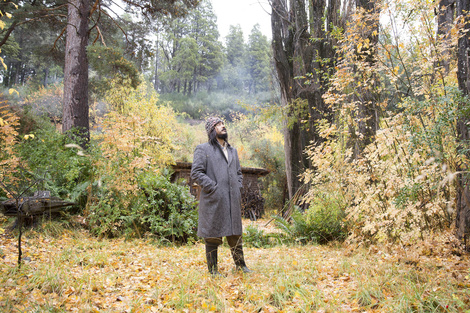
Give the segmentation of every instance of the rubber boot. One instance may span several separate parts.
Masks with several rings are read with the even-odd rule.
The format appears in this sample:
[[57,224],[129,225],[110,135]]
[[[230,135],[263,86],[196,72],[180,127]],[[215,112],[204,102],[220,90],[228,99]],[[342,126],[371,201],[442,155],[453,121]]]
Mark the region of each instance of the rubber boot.
[[236,266],[236,271],[240,271],[244,273],[250,273],[254,272],[247,267],[244,259],[243,248],[241,243],[237,243],[234,247],[231,248],[231,251],[234,262]]
[[206,258],[207,262],[208,270],[211,275],[219,277],[223,277],[223,276],[220,272],[219,274],[217,265],[218,261],[218,245],[214,245],[206,244],[205,246],[206,254]]

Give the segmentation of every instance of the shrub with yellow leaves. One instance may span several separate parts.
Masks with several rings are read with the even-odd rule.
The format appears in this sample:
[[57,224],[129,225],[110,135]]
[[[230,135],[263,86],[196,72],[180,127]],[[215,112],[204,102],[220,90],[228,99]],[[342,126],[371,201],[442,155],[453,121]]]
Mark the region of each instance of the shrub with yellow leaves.
[[102,126],[102,133],[97,135],[104,158],[97,159],[97,164],[102,182],[106,183],[119,193],[135,194],[137,188],[135,178],[137,172],[144,170],[158,171],[174,161],[171,153],[174,149],[173,136],[174,132],[177,127],[176,115],[170,107],[157,104],[157,94],[153,91],[149,91],[147,84],[141,84],[136,91],[124,86],[115,87],[107,96],[107,102],[112,105],[112,109],[100,122]]
[[[156,234],[186,240],[194,225],[186,221],[178,222],[181,228],[172,224],[171,229],[175,229],[174,233],[167,234],[161,224],[167,223],[169,218],[181,221],[181,216],[185,215],[190,222],[195,218],[192,214],[186,215],[187,210],[194,210],[194,201],[185,188],[178,188],[171,186],[165,168],[174,161],[172,153],[175,149],[174,139],[178,126],[175,113],[170,107],[158,104],[157,96],[154,90],[144,83],[135,90],[122,86],[116,86],[107,94],[107,102],[111,105],[110,112],[99,121],[103,131],[96,135],[101,155],[96,158],[96,180],[92,193],[89,198],[87,214],[96,233],[115,236],[125,233],[130,236],[142,236],[145,232],[150,231]],[[164,193],[156,193],[154,188],[163,189]],[[163,215],[158,215],[159,209]]]
[[[20,160],[15,150],[15,147],[18,142],[18,137],[19,117],[12,112],[6,104],[0,107],[0,180],[4,184],[9,185],[17,183],[15,178],[15,174],[19,166]],[[4,191],[8,197],[10,196],[6,190],[4,190],[3,185],[0,185],[0,189]]]
[[319,193],[338,193],[346,202],[347,223],[350,228],[350,240],[363,240],[378,241],[389,240],[405,242],[419,238],[433,232],[450,226],[453,219],[453,200],[455,196],[455,187],[452,183],[457,163],[462,161],[456,152],[456,135],[453,126],[455,118],[454,100],[458,101],[458,92],[449,90],[447,96],[417,103],[416,101],[404,101],[402,105],[404,112],[383,120],[383,128],[378,131],[374,142],[366,147],[360,158],[352,158],[352,149],[345,149],[341,141],[339,131],[334,124],[322,123],[322,133],[327,140],[319,146],[309,148],[308,153],[316,170],[308,170],[304,176],[305,182],[313,186],[306,195],[306,201],[311,203]]

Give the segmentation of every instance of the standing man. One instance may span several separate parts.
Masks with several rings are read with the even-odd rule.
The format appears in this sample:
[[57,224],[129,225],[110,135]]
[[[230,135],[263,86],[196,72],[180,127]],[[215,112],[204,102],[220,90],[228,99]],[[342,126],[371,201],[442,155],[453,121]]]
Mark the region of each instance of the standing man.
[[199,203],[198,236],[203,237],[205,242],[206,257],[209,272],[214,275],[222,275],[218,272],[217,263],[217,250],[222,241],[222,237],[226,237],[237,269],[246,273],[253,272],[247,268],[244,260],[242,242],[241,195],[242,182],[243,178],[237,152],[227,141],[228,137],[227,131],[222,120],[215,117],[211,117],[206,120],[205,128],[209,138],[208,142],[197,146],[195,150],[191,172],[191,177],[201,188]]

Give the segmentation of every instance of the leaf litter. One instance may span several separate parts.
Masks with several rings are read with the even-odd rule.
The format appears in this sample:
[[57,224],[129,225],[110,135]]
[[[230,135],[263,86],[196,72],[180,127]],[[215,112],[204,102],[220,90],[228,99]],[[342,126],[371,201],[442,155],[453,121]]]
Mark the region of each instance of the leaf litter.
[[[248,265],[255,273],[247,275],[235,272],[228,247],[222,246],[219,253],[219,269],[226,277],[214,278],[207,273],[203,244],[164,247],[147,240],[97,239],[83,230],[53,238],[31,234],[23,241],[24,260],[21,268],[17,267],[17,239],[6,233],[0,234],[0,306],[9,311],[49,311],[53,309],[65,312],[380,312],[421,311],[466,312],[470,307],[470,279],[468,254],[457,255],[454,250],[436,242],[424,244],[419,248],[414,247],[390,249],[386,247],[364,247],[340,245],[319,246],[315,245],[291,246],[286,245],[267,248],[245,248],[245,257]],[[445,247],[438,251],[437,246]]]

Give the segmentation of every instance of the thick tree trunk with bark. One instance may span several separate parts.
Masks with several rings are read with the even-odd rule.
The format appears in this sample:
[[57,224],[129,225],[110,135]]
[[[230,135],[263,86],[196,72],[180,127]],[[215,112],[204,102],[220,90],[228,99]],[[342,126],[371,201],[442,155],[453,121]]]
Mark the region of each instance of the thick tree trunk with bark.
[[[271,18],[273,38],[272,42],[274,62],[276,67],[278,80],[280,85],[281,99],[281,106],[285,108],[289,108],[295,99],[293,66],[294,40],[294,29],[290,26],[292,15],[288,13],[287,2],[284,0],[272,0],[272,14]],[[288,116],[284,121],[284,140],[285,154],[286,172],[289,198],[291,198],[294,190],[298,189],[300,183],[298,176],[303,167],[302,156],[302,148],[299,144],[300,132],[300,128],[297,121],[291,123]]]
[[86,53],[86,48],[88,44],[89,34],[88,24],[90,12],[90,4],[89,0],[70,0],[68,4],[68,21],[66,33],[65,63],[64,72],[64,95],[63,124],[62,128],[64,133],[69,132],[73,130],[77,132],[69,135],[76,136],[81,140],[81,145],[86,147],[90,139],[89,130],[89,114],[88,91],[88,61]]
[[[325,104],[322,97],[327,88],[323,73],[332,69],[335,57],[332,42],[327,37],[324,26],[336,21],[337,9],[337,1],[331,1],[327,8],[325,0],[317,0],[309,3],[304,0],[271,0],[272,14],[271,18],[272,24],[273,40],[272,44],[274,61],[280,86],[282,107],[286,108],[284,143],[289,197],[291,198],[302,184],[300,176],[309,166],[309,162],[304,152],[307,145],[320,143],[322,139],[319,135],[317,124],[319,120],[324,118],[331,119],[331,111]],[[327,59],[331,61],[325,65]]]
[[[469,33],[470,27],[469,23],[470,19],[468,13],[470,10],[470,0],[457,0],[457,17],[460,21],[466,23],[461,31],[461,36],[458,41],[458,70],[457,75],[459,88],[465,96],[469,96],[470,85],[470,75],[469,64],[470,46]],[[457,213],[456,220],[457,234],[459,238],[467,238],[470,230],[470,176],[468,168],[459,168],[460,173],[458,182],[457,203]],[[468,126],[470,123],[470,117],[468,114],[459,118],[457,125],[461,149],[467,151],[470,144],[470,135]],[[468,108],[461,107],[459,111],[468,111]],[[464,103],[459,103],[460,106],[467,105]],[[466,152],[469,158],[468,152]]]

